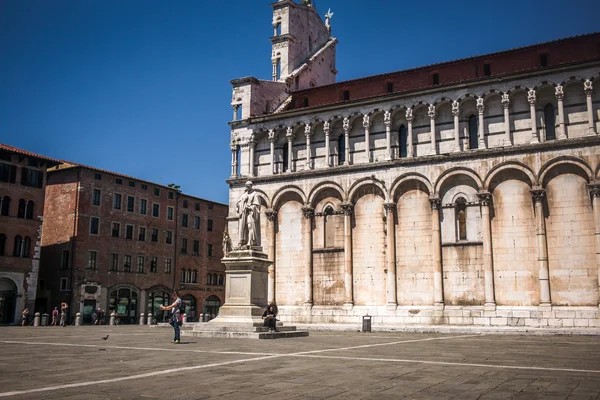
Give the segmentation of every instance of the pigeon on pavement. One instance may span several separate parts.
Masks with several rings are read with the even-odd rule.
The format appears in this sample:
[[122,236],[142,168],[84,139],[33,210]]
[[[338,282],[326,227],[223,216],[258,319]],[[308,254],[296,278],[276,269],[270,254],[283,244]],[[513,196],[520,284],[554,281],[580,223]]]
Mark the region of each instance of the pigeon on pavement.
[[107,336],[102,338],[103,340],[107,340],[109,337],[109,335],[105,335]]

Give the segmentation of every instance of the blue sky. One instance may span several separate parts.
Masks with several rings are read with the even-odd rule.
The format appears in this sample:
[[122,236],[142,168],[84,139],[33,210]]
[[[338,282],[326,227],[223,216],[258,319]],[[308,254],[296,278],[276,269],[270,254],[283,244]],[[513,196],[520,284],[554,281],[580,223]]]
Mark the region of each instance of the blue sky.
[[[229,121],[232,115],[230,79],[252,75],[262,79],[270,79],[270,45],[272,10],[269,0],[50,0],[0,0],[0,142],[53,157],[95,166],[163,184],[176,183],[187,193],[227,204],[229,188],[225,182],[230,172]],[[338,38],[337,65],[339,81],[507,49],[600,30],[600,2],[591,0],[525,0],[481,1],[315,0],[320,15],[330,7],[334,13],[332,21],[333,35]]]

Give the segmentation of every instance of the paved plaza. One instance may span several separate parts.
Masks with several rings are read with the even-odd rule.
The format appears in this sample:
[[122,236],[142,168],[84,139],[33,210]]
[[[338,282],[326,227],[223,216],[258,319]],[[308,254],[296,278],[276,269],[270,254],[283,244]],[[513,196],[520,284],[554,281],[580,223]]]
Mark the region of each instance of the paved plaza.
[[600,336],[527,336],[505,335],[332,332],[311,332],[310,337],[277,340],[205,339],[186,337],[181,345],[171,345],[172,330],[164,328],[118,326],[114,327],[96,327],[38,328],[0,327],[0,398],[23,399],[253,399],[264,398],[287,399],[531,399],[600,399]]

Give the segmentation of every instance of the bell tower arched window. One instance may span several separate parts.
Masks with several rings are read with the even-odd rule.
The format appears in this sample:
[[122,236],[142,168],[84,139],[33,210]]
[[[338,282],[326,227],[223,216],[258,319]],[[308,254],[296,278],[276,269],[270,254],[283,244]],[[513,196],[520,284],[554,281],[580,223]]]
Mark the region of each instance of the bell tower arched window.
[[556,134],[555,123],[556,125],[555,116],[555,110],[553,104],[547,104],[544,109],[544,116],[546,135],[546,140],[556,140]]
[[402,158],[407,157],[407,144],[408,136],[406,125],[402,124],[399,129],[399,156]]
[[286,142],[283,147],[282,154],[282,160],[283,164],[282,168],[283,172],[286,172],[288,170],[289,162],[289,143]]
[[466,219],[466,201],[463,197],[459,197],[456,201],[456,218],[457,236],[458,240],[467,240]]
[[475,115],[471,115],[468,119],[468,126],[469,148],[471,149],[477,149],[478,147],[478,119]]
[[338,160],[338,165],[343,165],[345,162],[345,137],[344,135],[340,135],[337,140]]
[[236,147],[236,176],[240,176],[241,174],[241,148],[238,144]]

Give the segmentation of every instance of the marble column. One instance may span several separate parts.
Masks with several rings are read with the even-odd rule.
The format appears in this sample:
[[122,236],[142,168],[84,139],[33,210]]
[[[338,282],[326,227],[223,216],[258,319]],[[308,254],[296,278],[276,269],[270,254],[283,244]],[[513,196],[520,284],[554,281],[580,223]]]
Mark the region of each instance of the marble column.
[[386,303],[388,309],[395,310],[397,305],[396,276],[395,251],[395,217],[396,204],[392,202],[393,203],[385,203],[384,206],[386,213],[386,229],[387,233],[386,238],[386,248],[387,246],[386,259],[387,278],[386,287]]
[[236,177],[237,175],[237,145],[233,144],[231,144],[232,157],[231,166],[231,177]]
[[491,194],[487,192],[478,193],[481,210],[482,229],[483,243],[483,253],[484,273],[485,307],[488,309],[495,309],[496,304],[495,301],[494,278],[492,250],[491,220],[490,219],[490,208]]
[[350,122],[349,118],[344,118],[343,123],[343,127],[345,139],[345,160],[344,165],[350,165],[350,146],[349,135],[351,127],[350,126]]
[[[600,292],[600,184],[589,185],[589,191],[592,198],[592,205],[594,217],[595,227],[595,238],[596,260],[596,265],[598,278],[599,288],[599,294]],[[600,308],[600,298],[598,304]]]
[[543,200],[545,196],[545,189],[537,188],[530,190],[535,206],[536,229],[538,262],[539,272],[540,298],[540,306],[547,306],[551,305],[549,278],[549,271],[546,233]]
[[274,130],[269,130],[268,134],[268,138],[270,145],[270,163],[271,175],[275,174],[275,142],[277,139]]
[[277,81],[277,59],[272,59],[272,79],[273,81]]
[[407,157],[409,158],[414,156],[413,139],[413,126],[412,124],[414,119],[413,115],[412,108],[407,108],[405,117],[407,122],[408,127],[407,128]]
[[353,267],[352,244],[352,224],[353,204],[349,203],[342,203],[341,208],[344,214],[344,271],[345,293],[345,297],[344,302],[346,306],[353,306]]
[[293,147],[293,129],[289,126],[286,131],[286,137],[288,145],[288,159],[287,172],[290,173],[292,172],[292,167]]
[[386,156],[385,161],[389,161],[393,159],[393,157],[391,149],[391,112],[385,110],[384,115],[384,123],[386,131]]
[[312,133],[310,124],[306,124],[305,127],[306,149],[306,157],[305,170],[310,170],[311,168],[311,135]]
[[530,105],[530,110],[531,132],[531,144],[539,143],[537,128],[536,104],[536,94],[535,90],[529,90],[527,99]]
[[593,88],[592,82],[589,80],[584,81],[584,92],[586,96],[587,111],[588,121],[588,135],[596,135],[597,133],[595,129],[594,119],[593,106],[592,98]]
[[304,246],[304,265],[305,287],[305,305],[313,305],[313,239],[312,235],[313,235],[312,229],[314,214],[314,209],[309,206],[304,206],[302,210],[304,218],[304,231],[303,236],[305,241]]
[[434,269],[434,305],[443,307],[444,303],[443,289],[442,270],[441,236],[440,227],[440,217],[439,213],[441,208],[441,200],[436,197],[429,198],[432,211],[432,257]]
[[428,112],[430,119],[431,142],[431,144],[430,155],[434,155],[437,154],[436,137],[436,122],[435,124],[436,112],[435,105],[431,104],[433,105],[429,105]]
[[459,152],[461,151],[460,144],[460,136],[459,123],[460,107],[460,103],[457,101],[453,101],[452,106],[452,111],[454,122],[454,152]]
[[365,149],[367,158],[367,162],[371,162],[370,143],[370,119],[369,115],[365,115],[364,117],[363,115],[363,126],[365,133]]
[[558,132],[558,139],[562,140],[567,138],[564,111],[564,107],[563,103],[564,95],[563,86],[559,85],[555,87],[555,95],[557,100],[558,110],[558,123],[559,127]]
[[502,95],[501,102],[503,108],[504,114],[504,140],[503,146],[509,146],[513,143],[511,142],[510,123],[510,96],[506,93]]
[[483,98],[479,97],[476,101],[476,106],[478,113],[478,149],[486,149],[485,136],[484,117],[484,113],[485,107]]
[[323,127],[324,132],[325,136],[325,151],[326,165],[327,167],[331,167],[330,153],[330,123],[327,121],[325,121]]
[[267,231],[268,239],[268,259],[273,262],[268,266],[268,303],[276,301],[275,292],[275,235],[277,216],[277,212],[271,209],[265,211],[268,222],[267,226],[268,232]]
[[252,135],[248,143],[249,149],[249,164],[248,162],[249,170],[249,174],[250,178],[255,176],[254,170],[255,164],[255,148],[256,142],[255,137],[256,136]]

